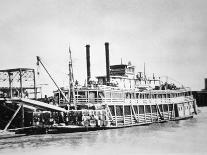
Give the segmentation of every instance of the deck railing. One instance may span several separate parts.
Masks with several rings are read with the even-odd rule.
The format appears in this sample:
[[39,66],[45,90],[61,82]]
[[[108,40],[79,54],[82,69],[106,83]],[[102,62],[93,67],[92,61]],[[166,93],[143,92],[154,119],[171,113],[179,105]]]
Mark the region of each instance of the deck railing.
[[[116,98],[76,98],[75,101],[77,103],[86,103],[84,104],[91,103],[112,103],[110,102],[116,103],[120,103],[124,102],[124,99]],[[64,104],[65,102],[65,100],[64,99],[60,99],[59,102],[60,104]],[[72,99],[71,102],[74,102],[74,99]]]
[[124,99],[116,98],[77,98],[74,100],[78,103],[96,103],[111,102],[124,102]]

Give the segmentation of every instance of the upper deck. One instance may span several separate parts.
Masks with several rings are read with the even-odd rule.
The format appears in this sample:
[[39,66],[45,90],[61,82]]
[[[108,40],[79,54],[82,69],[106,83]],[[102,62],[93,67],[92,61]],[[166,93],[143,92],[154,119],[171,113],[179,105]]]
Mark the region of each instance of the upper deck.
[[129,65],[124,64],[112,65],[110,67],[110,83],[107,83],[107,77],[105,76],[97,76],[99,86],[100,85],[109,85],[123,89],[134,89],[138,87],[139,86],[149,86],[153,88],[157,87],[155,86],[160,86],[161,82],[159,78],[154,76],[154,74],[152,78],[148,77],[146,77],[145,73],[141,72],[135,73],[135,66],[132,65],[130,61],[128,64]]
[[[123,103],[127,100],[132,100],[132,101],[137,100],[141,100],[168,99],[181,97],[192,96],[191,92],[189,88],[172,90],[149,90],[129,89],[120,89],[116,87],[106,86],[100,86],[96,87],[86,87],[78,88],[74,89],[74,95],[75,95],[71,100],[72,103],[74,103],[74,100],[77,105],[94,104],[100,104],[112,102],[110,103],[114,104],[118,102],[120,103],[122,102]],[[54,91],[55,101],[61,106],[63,106],[67,104],[66,100],[63,97],[59,91]],[[68,89],[63,89],[62,91],[64,92],[65,96],[68,96]]]

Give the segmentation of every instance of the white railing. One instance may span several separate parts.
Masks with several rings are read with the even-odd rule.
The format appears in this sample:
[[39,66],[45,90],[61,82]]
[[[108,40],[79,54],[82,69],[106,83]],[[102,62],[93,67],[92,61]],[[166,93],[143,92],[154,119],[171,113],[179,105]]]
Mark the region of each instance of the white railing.
[[107,102],[105,103],[112,102],[124,102],[124,99],[116,98],[76,98],[75,101],[77,103],[102,103]]

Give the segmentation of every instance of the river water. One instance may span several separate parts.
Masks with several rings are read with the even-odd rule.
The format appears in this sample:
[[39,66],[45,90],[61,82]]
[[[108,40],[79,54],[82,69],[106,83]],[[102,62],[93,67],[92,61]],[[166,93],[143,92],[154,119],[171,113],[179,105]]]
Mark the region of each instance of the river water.
[[83,155],[86,154],[93,155],[91,154],[104,155],[126,155],[133,154],[131,155],[140,154],[186,154],[200,154],[202,155],[207,154],[207,107],[199,108],[201,112],[196,116],[192,119],[168,122],[167,123],[153,124],[146,126],[141,126],[119,129],[107,130],[95,131],[80,133],[56,134],[39,135],[25,136],[16,138],[0,139],[0,155],[43,155],[74,155],[79,154]]

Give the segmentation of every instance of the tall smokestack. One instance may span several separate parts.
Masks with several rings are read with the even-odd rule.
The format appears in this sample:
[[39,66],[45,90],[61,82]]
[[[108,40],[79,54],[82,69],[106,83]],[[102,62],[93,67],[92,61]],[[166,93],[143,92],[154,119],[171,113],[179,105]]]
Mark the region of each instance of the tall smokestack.
[[91,77],[90,64],[90,45],[86,45],[86,54],[87,68],[87,84],[89,84],[89,81]]
[[109,83],[110,83],[110,68],[109,55],[109,43],[107,42],[106,41],[105,46],[106,60],[106,82]]

